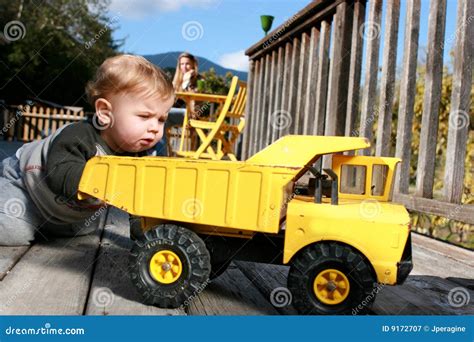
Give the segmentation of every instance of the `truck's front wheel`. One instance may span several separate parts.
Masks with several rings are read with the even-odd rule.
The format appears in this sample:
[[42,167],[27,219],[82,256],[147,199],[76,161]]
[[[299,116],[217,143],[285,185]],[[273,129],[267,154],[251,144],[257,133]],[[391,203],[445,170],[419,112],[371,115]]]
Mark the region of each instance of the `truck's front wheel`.
[[288,280],[288,287],[292,293],[294,298],[293,304],[300,313],[305,314],[360,314],[368,311],[375,298],[376,294],[374,290],[375,278],[369,263],[363,255],[348,246],[336,243],[320,243],[309,246],[297,255],[291,265]]
[[129,265],[131,279],[146,302],[165,308],[177,308],[196,296],[204,289],[208,282],[211,269],[209,253],[203,240],[192,231],[172,224],[164,224],[146,232],[142,240],[136,242],[130,254]]

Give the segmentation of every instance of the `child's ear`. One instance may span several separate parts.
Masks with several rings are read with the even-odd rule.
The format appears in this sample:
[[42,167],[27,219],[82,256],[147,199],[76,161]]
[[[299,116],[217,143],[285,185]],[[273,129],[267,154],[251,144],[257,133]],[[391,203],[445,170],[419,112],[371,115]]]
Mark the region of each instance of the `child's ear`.
[[95,114],[97,118],[98,122],[101,126],[108,126],[114,123],[113,122],[112,106],[110,102],[103,98],[98,98],[95,102]]

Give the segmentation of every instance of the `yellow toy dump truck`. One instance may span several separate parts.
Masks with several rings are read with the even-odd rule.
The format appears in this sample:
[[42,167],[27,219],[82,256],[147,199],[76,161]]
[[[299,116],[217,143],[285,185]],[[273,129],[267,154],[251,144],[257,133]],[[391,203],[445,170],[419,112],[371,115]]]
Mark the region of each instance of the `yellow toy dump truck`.
[[[159,157],[138,158],[109,156],[91,158],[86,165],[79,187],[80,192],[93,196],[141,218],[142,238],[137,240],[131,252],[130,261],[131,279],[147,302],[163,307],[179,307],[203,288],[208,280],[218,276],[233,259],[289,265],[288,287],[293,296],[293,305],[303,314],[343,314],[366,311],[375,298],[377,283],[391,285],[403,283],[412,268],[409,216],[404,206],[389,202],[395,166],[400,159],[344,155],[340,152],[369,148],[368,140],[361,138],[308,136],[290,136],[282,138],[245,161],[220,161]],[[324,154],[331,169],[315,168]]]

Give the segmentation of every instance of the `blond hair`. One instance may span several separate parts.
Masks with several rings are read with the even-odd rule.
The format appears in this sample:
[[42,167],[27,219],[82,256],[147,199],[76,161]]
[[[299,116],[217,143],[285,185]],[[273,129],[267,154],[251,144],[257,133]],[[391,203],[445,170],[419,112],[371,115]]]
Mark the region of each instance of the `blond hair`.
[[183,74],[181,71],[180,65],[180,61],[182,58],[186,58],[190,59],[193,63],[193,69],[195,72],[194,78],[195,80],[198,74],[198,62],[197,58],[193,55],[187,52],[182,52],[179,56],[177,60],[177,64],[175,74],[173,80],[173,84],[175,91],[179,91],[183,89],[180,89],[180,88],[183,82]]
[[143,95],[146,97],[157,96],[164,99],[174,95],[174,91],[173,86],[165,73],[159,68],[141,56],[123,54],[108,58],[104,61],[98,69],[94,79],[87,84],[86,91],[89,101],[93,107],[97,98],[107,98],[113,95],[123,92],[131,92]]

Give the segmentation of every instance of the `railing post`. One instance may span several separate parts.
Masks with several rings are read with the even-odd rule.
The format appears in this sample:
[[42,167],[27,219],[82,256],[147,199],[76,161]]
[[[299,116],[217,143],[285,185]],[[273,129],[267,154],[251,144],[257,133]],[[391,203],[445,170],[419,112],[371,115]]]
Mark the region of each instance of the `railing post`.
[[333,24],[334,31],[333,54],[330,66],[330,86],[328,94],[328,106],[326,120],[325,135],[335,135],[340,136],[344,135],[345,129],[345,118],[347,107],[347,98],[349,75],[351,56],[351,39],[353,16],[353,5],[348,2],[343,2],[337,6],[337,10]]
[[449,117],[449,124],[444,181],[444,197],[447,202],[461,203],[464,185],[464,170],[466,150],[466,146],[470,121],[470,100],[472,85],[472,69],[474,44],[472,39],[474,35],[474,4],[472,0],[458,0],[458,14],[454,60],[453,88],[451,99],[451,109]]
[[400,5],[400,0],[393,0],[388,2],[386,20],[383,55],[382,66],[382,70],[379,118],[378,123],[376,146],[376,156],[390,156],[392,143],[391,133],[392,115],[394,92],[398,33]]
[[[348,98],[346,115],[345,132],[345,136],[357,136],[355,128],[355,123],[359,108],[359,98],[361,75],[362,54],[363,48],[363,39],[360,33],[360,29],[363,25],[365,18],[366,0],[359,0],[354,5],[354,16],[352,32],[351,51],[351,57],[349,74],[348,91],[347,99]],[[353,151],[349,153],[353,155]]]
[[250,60],[249,63],[248,85],[247,100],[244,119],[245,117],[246,122],[242,136],[243,136],[242,141],[242,148],[240,156],[240,160],[244,160],[248,158],[248,148],[250,136],[250,123],[252,119],[251,114],[252,103],[254,100],[253,94],[252,92],[254,87],[253,85],[253,81],[255,69],[255,62],[252,60]]
[[409,186],[412,133],[415,97],[416,91],[416,73],[418,50],[420,7],[420,0],[413,0],[407,3],[407,10],[405,32],[405,38],[403,64],[400,85],[400,99],[398,119],[397,136],[396,149],[395,156],[401,158],[402,160],[397,169],[395,180],[394,191],[407,194]]
[[416,195],[421,197],[432,198],[433,190],[437,140],[442,81],[444,41],[446,12],[446,0],[437,0],[431,2],[429,19],[428,44],[425,86],[421,132],[420,136],[419,155],[417,168],[416,187]]
[[[381,26],[382,4],[382,0],[374,0],[369,2],[369,14],[368,21],[363,29],[364,29],[363,34],[367,42],[365,74],[362,99],[359,135],[368,139],[372,142],[373,135],[372,128],[377,115],[375,106],[376,100],[377,81],[378,71],[378,62]],[[361,155],[370,155],[370,148],[361,151]]]

